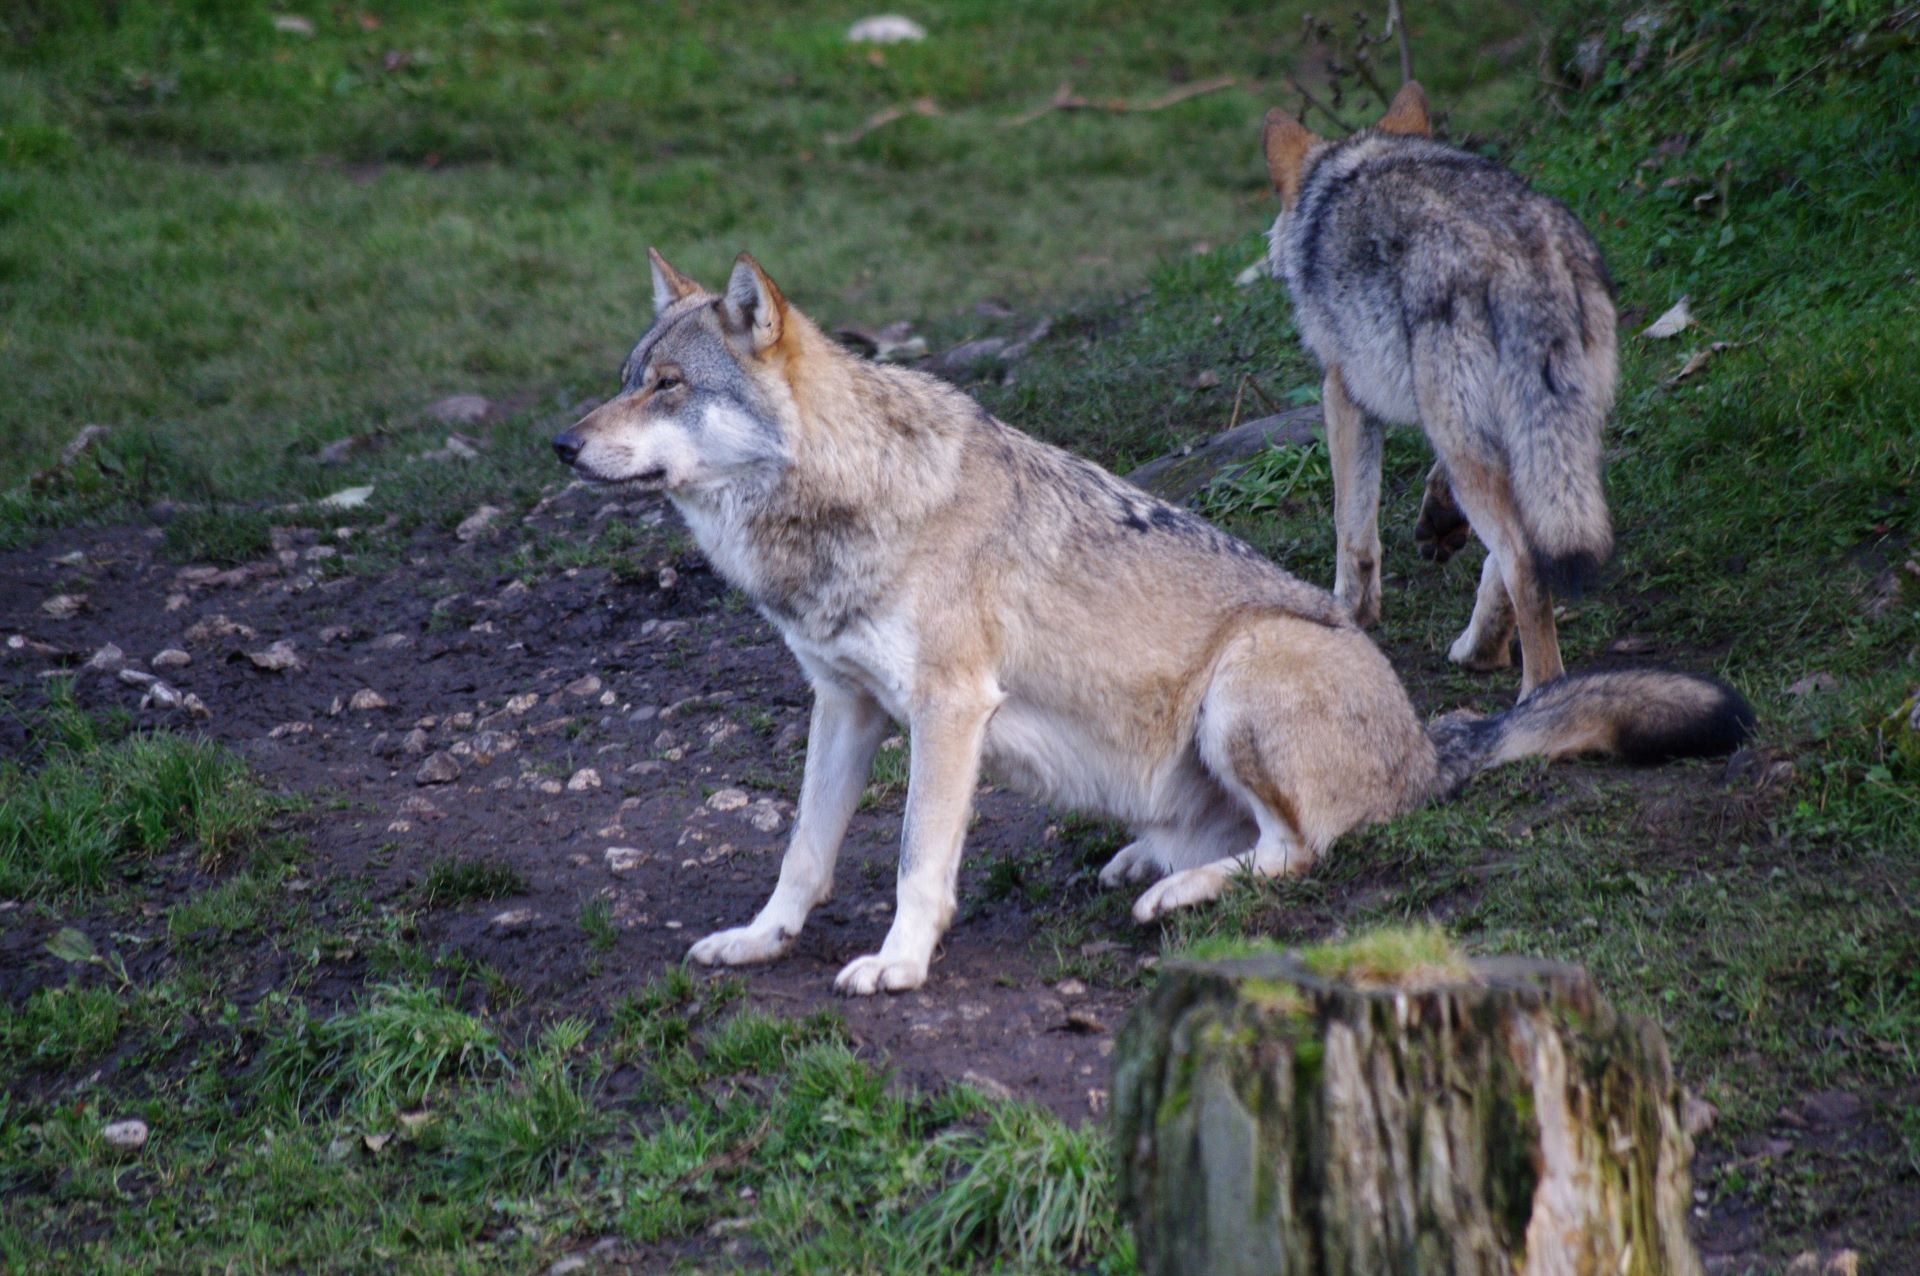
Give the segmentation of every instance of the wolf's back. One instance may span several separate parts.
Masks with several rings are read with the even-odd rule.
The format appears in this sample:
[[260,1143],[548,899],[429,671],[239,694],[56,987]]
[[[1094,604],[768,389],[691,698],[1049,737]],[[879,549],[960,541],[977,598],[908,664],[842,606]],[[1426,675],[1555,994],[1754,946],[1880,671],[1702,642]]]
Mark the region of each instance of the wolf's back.
[[1737,749],[1753,729],[1753,710],[1732,687],[1708,677],[1659,670],[1622,670],[1569,675],[1540,686],[1505,713],[1485,718],[1442,718],[1427,728],[1440,759],[1436,795],[1447,795],[1480,771],[1531,756],[1554,758],[1586,753],[1603,754],[1641,765],[1677,758],[1721,755]]

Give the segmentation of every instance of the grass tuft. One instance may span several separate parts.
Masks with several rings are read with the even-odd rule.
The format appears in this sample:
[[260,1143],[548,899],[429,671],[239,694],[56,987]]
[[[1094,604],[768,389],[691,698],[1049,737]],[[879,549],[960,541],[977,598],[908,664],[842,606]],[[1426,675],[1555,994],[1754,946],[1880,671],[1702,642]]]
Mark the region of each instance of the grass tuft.
[[1091,1127],[1069,1128],[1051,1115],[1027,1106],[1009,1105],[995,1111],[984,1130],[951,1131],[939,1137],[938,1154],[949,1167],[962,1167],[959,1177],[940,1190],[908,1223],[914,1248],[944,1263],[960,1262],[973,1254],[1008,1255],[1022,1267],[1082,1262],[1106,1249],[1118,1230],[1111,1199],[1109,1144],[1103,1132]]

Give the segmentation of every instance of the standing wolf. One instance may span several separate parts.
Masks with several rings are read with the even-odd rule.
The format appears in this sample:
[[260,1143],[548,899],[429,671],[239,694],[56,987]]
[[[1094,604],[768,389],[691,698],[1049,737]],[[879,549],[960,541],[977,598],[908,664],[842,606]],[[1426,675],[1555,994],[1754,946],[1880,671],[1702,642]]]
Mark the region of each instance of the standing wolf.
[[1553,618],[1552,590],[1578,586],[1606,560],[1613,543],[1601,479],[1602,431],[1616,385],[1615,317],[1609,280],[1595,243],[1570,211],[1495,163],[1429,139],[1425,94],[1409,81],[1378,125],[1337,143],[1324,142],[1278,109],[1267,115],[1265,159],[1283,206],[1270,235],[1270,265],[1291,291],[1299,333],[1324,366],[1323,402],[1333,479],[1337,546],[1335,595],[1363,627],[1378,620],[1381,552],[1377,526],[1381,455],[1378,421],[1421,425],[1438,455],[1420,520],[1429,551],[1443,558],[1464,539],[1466,518],[1488,548],[1472,618],[1449,652],[1452,661],[1477,669],[1506,667],[1516,618],[1523,656],[1522,695],[1563,673]]
[[1750,722],[1744,702],[1723,685],[1675,674],[1623,673],[1562,678],[1497,717],[1422,726],[1388,662],[1331,596],[1286,574],[1237,541],[1086,462],[1006,427],[957,390],[926,374],[866,362],[833,345],[743,253],[722,296],[707,293],[653,255],[656,320],[626,361],[617,395],[552,441],[579,476],[666,491],[714,566],[778,627],[816,693],[797,816],[774,894],[751,923],[700,939],[689,955],[709,965],[766,961],[788,951],[811,909],[829,895],[837,853],[890,716],[909,727],[911,752],[894,921],[878,953],[848,963],[835,986],[852,995],[919,987],[953,911],[963,835],[983,762],[1044,799],[1125,819],[1138,834],[1102,871],[1103,883],[1158,877],[1133,908],[1140,921],[1218,895],[1233,872],[1301,873],[1343,832],[1444,795],[1480,769],[1519,757],[1597,750],[1643,759],[1731,749]]

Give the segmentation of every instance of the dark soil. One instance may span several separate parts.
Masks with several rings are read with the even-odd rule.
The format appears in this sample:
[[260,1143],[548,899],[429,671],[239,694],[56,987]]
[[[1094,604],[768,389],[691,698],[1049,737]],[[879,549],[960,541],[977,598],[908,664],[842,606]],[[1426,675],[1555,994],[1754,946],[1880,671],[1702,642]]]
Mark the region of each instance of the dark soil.
[[[142,691],[82,662],[110,642],[143,669],[166,647],[189,651],[190,666],[155,671],[211,708],[203,730],[238,749],[270,786],[316,803],[296,825],[310,847],[301,874],[320,884],[353,882],[372,904],[416,909],[417,942],[430,953],[451,950],[505,972],[540,1016],[600,1011],[680,959],[694,938],[751,919],[773,886],[797,794],[811,696],[797,666],[768,625],[714,577],[656,498],[623,507],[576,488],[531,519],[532,528],[591,536],[601,518],[632,519],[648,533],[619,568],[564,569],[522,582],[501,567],[521,528],[463,545],[443,534],[417,536],[396,570],[370,575],[338,570],[353,542],[305,531],[282,537],[282,556],[205,584],[206,572],[163,561],[157,530],[74,531],[0,558],[0,631],[62,648],[63,657],[10,646],[0,658],[7,694],[28,705],[43,670],[74,670],[82,706],[134,710],[140,721],[188,727],[186,714],[137,709]],[[1071,982],[1032,942],[1053,908],[1090,899],[1099,862],[1045,865],[1031,854],[1062,837],[1047,813],[1003,790],[983,792],[962,878],[962,912],[923,991],[880,999],[838,999],[831,981],[844,962],[877,949],[890,921],[901,794],[857,814],[839,863],[836,898],[815,911],[790,958],[746,972],[751,1004],[788,1016],[831,1007],[861,1046],[890,1062],[900,1083],[924,1088],[970,1075],[1078,1119],[1102,1110],[1112,1035],[1132,994],[1120,988]],[[421,908],[422,879],[446,858],[509,865],[527,884],[523,895]],[[64,972],[38,952],[50,927],[36,922],[0,935],[0,994],[15,1002]],[[1159,935],[1129,928],[1098,954],[1100,967],[1131,972]],[[606,898],[618,936],[611,951],[594,952],[577,921],[584,901]],[[450,751],[461,771],[455,782],[422,786],[415,777],[426,755]],[[302,667],[263,671],[245,653],[290,640]],[[1015,889],[987,880],[995,855],[1029,857]],[[68,621],[49,618],[41,602],[60,593],[85,593],[87,607]],[[358,989],[363,970],[350,951],[321,988]],[[26,743],[17,717],[0,728],[0,750],[18,757]],[[256,953],[260,994],[274,986],[280,955]],[[199,875],[181,866],[158,891],[196,890]],[[188,636],[217,616],[254,632]],[[376,691],[388,706],[360,712],[347,707],[359,690]],[[634,850],[635,867],[612,871],[607,851]],[[425,753],[403,752],[415,726],[425,734]]]

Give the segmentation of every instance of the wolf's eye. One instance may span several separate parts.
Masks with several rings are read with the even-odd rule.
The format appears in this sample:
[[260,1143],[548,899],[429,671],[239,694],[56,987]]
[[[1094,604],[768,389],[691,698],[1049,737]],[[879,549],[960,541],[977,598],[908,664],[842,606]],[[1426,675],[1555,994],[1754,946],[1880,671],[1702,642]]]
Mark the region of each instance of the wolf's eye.
[[680,379],[670,375],[662,375],[657,377],[654,386],[655,392],[663,392],[673,389],[681,384]]

